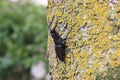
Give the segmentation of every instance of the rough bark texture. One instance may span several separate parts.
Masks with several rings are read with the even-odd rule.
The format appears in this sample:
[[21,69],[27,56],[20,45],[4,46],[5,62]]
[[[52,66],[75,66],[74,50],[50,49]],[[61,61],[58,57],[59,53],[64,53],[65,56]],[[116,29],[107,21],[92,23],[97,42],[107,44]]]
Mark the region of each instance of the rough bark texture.
[[[67,33],[69,29],[68,29],[64,31],[63,29],[63,25],[67,23],[68,23],[68,28],[72,29],[66,41],[66,44],[67,48],[65,52],[66,56],[65,59],[65,63],[58,61],[57,61],[55,52],[54,48],[54,44],[53,40],[49,34],[48,39],[48,47],[49,61],[51,76],[53,80],[107,80],[105,79],[112,80],[120,80],[120,77],[118,72],[120,72],[120,0],[49,0],[48,7],[48,14],[47,18],[49,22],[53,15],[56,15],[58,18],[58,24],[57,31],[59,31],[59,34],[63,33],[62,37],[66,36]],[[53,26],[55,22],[55,20],[54,19]]]

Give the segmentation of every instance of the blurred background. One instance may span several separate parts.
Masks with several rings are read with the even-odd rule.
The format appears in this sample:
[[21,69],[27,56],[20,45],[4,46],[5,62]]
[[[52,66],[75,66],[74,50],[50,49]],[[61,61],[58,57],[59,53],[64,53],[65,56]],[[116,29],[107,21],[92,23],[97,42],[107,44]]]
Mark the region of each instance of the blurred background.
[[49,80],[49,75],[47,74],[48,70],[48,62],[46,56],[45,58],[47,47],[47,29],[46,10],[47,0],[0,0],[0,80]]

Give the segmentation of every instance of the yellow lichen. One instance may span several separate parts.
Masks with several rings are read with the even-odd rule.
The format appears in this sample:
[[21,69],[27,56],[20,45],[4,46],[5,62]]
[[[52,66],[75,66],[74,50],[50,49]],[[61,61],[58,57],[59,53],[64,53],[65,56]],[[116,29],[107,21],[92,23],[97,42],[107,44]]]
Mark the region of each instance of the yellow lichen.
[[[66,41],[67,48],[65,52],[66,56],[65,61],[67,62],[63,64],[62,62],[56,60],[55,56],[54,46],[52,38],[48,37],[48,51],[50,56],[49,57],[50,66],[50,71],[52,71],[54,76],[53,77],[54,80],[95,80],[99,77],[103,78],[107,80],[106,76],[109,76],[109,71],[108,73],[110,67],[115,68],[120,66],[120,27],[119,29],[120,23],[120,9],[119,4],[120,6],[120,1],[118,0],[118,3],[114,4],[114,9],[111,9],[113,8],[109,6],[109,0],[60,0],[60,4],[58,0],[49,0],[48,9],[48,14],[47,18],[49,22],[53,15],[56,15],[58,18],[58,26],[57,30],[64,35],[64,33],[60,28],[61,24],[68,24],[68,27],[72,29]],[[112,76],[116,78],[117,78],[116,73],[115,76],[111,75]],[[57,64],[56,67],[52,65]]]

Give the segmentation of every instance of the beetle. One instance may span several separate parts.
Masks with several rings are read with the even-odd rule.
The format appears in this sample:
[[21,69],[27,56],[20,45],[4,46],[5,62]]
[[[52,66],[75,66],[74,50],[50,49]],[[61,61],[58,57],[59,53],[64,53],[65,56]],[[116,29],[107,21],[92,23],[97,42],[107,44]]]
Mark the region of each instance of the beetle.
[[[54,15],[48,25],[48,29],[50,33],[51,37],[52,36],[55,46],[55,47],[56,56],[60,61],[65,62],[65,51],[66,47],[65,43],[66,45],[66,40],[68,35],[67,34],[66,38],[63,39],[61,38],[62,34],[60,36],[59,33],[55,30],[58,24],[58,20],[56,17],[56,21],[54,26],[52,30],[50,27],[51,26],[53,21],[55,17],[55,15]],[[67,24],[66,24],[64,28],[68,27],[67,26]]]

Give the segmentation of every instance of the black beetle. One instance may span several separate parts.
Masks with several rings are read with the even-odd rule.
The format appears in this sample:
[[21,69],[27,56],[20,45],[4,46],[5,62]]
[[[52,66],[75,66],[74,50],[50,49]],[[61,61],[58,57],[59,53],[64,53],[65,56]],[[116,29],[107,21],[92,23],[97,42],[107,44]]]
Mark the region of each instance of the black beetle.
[[[67,35],[65,39],[63,39],[62,40],[61,35],[60,36],[56,30],[55,30],[57,26],[58,22],[58,20],[56,17],[56,22],[52,30],[50,27],[51,26],[55,16],[53,16],[51,21],[50,21],[48,25],[48,29],[50,33],[50,34],[52,37],[54,41],[55,47],[56,57],[59,58],[60,61],[65,62],[65,54],[66,44],[65,46],[66,42],[66,39],[68,35]],[[67,24],[66,24],[64,28],[68,27],[67,26]]]

